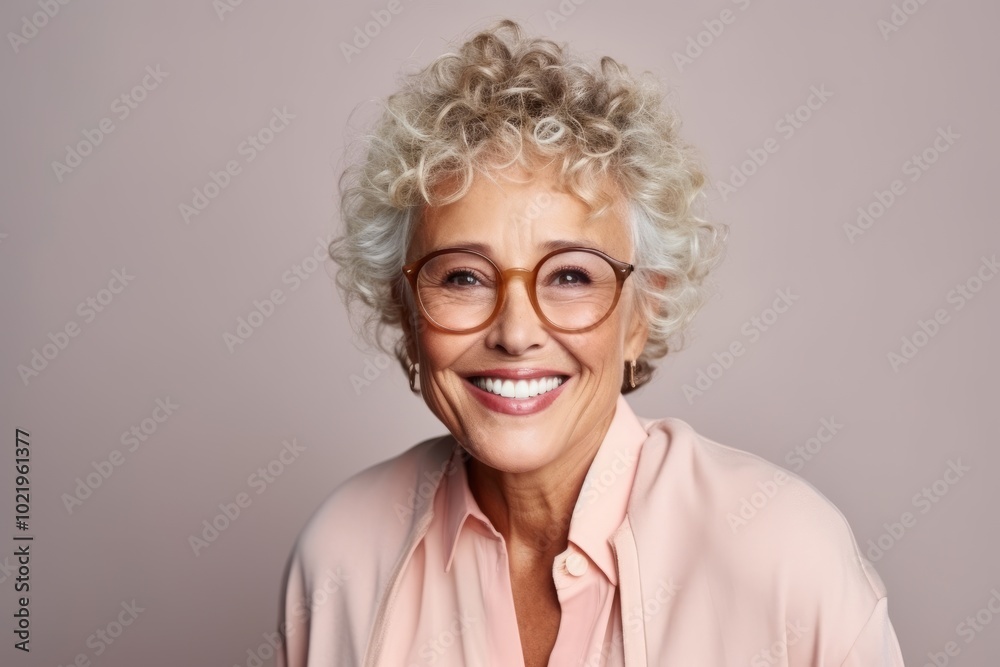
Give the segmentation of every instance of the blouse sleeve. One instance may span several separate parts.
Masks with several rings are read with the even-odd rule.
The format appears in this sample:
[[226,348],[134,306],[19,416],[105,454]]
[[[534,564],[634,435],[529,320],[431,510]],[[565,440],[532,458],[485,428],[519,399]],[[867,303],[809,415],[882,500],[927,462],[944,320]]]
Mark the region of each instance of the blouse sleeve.
[[308,606],[305,601],[305,585],[303,573],[296,549],[288,562],[280,607],[278,632],[280,637],[280,644],[276,654],[276,667],[306,667],[309,637],[309,619]]
[[883,597],[878,600],[870,617],[859,633],[854,643],[840,667],[905,667],[897,637],[888,615],[887,597]]

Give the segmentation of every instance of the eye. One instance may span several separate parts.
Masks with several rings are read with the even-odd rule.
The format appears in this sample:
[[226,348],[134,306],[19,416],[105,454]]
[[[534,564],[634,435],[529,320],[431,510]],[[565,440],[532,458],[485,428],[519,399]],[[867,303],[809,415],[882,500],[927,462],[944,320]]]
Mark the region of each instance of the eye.
[[586,270],[576,267],[564,267],[557,270],[553,271],[551,275],[550,284],[557,286],[564,286],[568,287],[588,285],[592,282],[589,274]]
[[446,285],[460,287],[473,287],[479,285],[481,281],[481,277],[475,272],[471,270],[453,270],[447,274],[442,282]]

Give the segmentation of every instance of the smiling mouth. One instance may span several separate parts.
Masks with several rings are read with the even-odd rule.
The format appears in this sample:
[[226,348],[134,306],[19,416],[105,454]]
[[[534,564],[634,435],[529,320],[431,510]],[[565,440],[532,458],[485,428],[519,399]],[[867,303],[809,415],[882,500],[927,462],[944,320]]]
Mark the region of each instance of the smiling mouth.
[[538,378],[513,380],[480,376],[468,377],[469,381],[478,388],[496,395],[507,398],[524,399],[531,398],[545,394],[555,389],[568,379],[568,376],[559,375]]

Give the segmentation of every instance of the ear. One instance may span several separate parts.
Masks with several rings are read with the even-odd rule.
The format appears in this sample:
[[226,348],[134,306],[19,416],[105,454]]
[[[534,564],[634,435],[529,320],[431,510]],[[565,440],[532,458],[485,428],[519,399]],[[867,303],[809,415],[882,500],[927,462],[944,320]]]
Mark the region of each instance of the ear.
[[419,327],[419,320],[415,321],[415,315],[410,308],[406,299],[402,297],[397,286],[393,291],[396,301],[400,304],[401,320],[401,326],[403,337],[403,345],[410,361],[413,362],[418,362],[417,343],[417,330]]
[[660,273],[651,273],[648,278],[652,284],[654,289],[658,294],[665,290],[668,283],[668,277]]
[[410,362],[415,363],[419,361],[418,357],[415,332],[410,316],[404,310],[402,325],[403,333],[403,345]]
[[[637,359],[645,347],[649,334],[650,324],[646,312],[642,307],[641,299],[649,299],[645,294],[638,294],[635,298],[631,311],[631,318],[626,333],[624,350],[626,359]],[[651,274],[650,279],[656,292],[662,292],[667,284],[667,277],[661,274]]]
[[632,308],[631,321],[626,332],[624,348],[626,360],[633,360],[637,359],[644,349],[649,333],[649,323],[644,313],[637,305]]

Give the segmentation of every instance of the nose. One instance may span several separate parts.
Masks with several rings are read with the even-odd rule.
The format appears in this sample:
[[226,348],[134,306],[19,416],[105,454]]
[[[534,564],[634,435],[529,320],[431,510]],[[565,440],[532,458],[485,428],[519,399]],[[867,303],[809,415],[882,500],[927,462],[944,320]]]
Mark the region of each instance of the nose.
[[491,348],[501,348],[511,355],[519,355],[534,346],[541,346],[547,339],[549,334],[545,325],[532,304],[530,293],[530,282],[532,275],[528,269],[514,269],[504,271],[505,290],[497,317],[490,327],[486,339],[486,344]]

